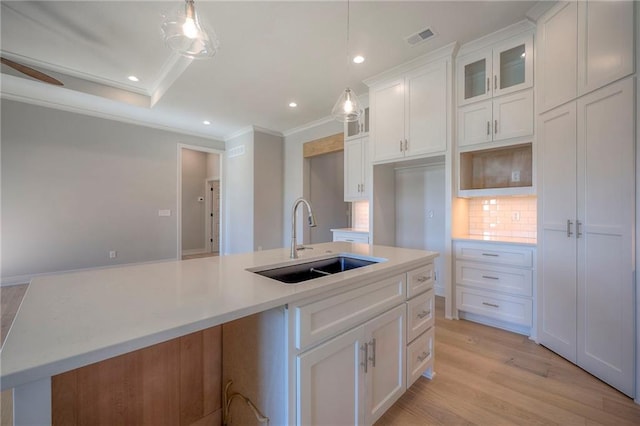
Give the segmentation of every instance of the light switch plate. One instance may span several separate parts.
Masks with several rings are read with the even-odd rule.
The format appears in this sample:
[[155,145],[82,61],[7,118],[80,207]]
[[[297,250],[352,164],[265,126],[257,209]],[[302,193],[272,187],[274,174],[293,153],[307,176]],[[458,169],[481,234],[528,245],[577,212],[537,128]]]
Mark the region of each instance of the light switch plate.
[[171,216],[171,210],[167,209],[163,209],[165,210],[158,210],[158,216],[164,217],[168,217]]

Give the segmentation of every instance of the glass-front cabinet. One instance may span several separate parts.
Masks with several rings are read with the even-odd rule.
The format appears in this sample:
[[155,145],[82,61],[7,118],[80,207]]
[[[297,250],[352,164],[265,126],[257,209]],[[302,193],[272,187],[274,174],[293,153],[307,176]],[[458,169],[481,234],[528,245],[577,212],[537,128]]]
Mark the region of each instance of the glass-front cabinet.
[[487,99],[533,86],[533,33],[526,33],[512,38],[486,49],[470,53],[459,58],[457,62],[458,90],[458,106]]
[[344,128],[344,133],[345,139],[360,137],[367,135],[369,132],[369,107],[365,107],[363,110],[359,120],[352,122],[346,122]]

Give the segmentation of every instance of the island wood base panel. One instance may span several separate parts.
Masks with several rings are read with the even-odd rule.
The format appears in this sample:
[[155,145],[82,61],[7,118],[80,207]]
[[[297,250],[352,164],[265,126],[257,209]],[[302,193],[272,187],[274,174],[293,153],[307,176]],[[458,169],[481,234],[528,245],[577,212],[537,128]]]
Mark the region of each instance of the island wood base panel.
[[77,369],[52,377],[52,425],[105,425],[128,424],[221,426],[222,409],[221,396],[221,327],[217,326],[123,355]]

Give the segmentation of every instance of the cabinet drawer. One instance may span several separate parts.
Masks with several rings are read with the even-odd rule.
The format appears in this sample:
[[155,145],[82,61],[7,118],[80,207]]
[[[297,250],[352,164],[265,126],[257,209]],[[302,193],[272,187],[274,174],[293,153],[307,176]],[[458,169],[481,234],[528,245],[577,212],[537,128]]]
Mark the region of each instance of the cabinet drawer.
[[458,287],[456,291],[457,299],[457,308],[459,310],[489,317],[502,321],[532,327],[532,300],[527,298],[522,298],[495,294],[480,290],[463,287]]
[[428,368],[433,366],[434,352],[433,354],[434,345],[435,327],[432,327],[407,346],[406,362],[407,368],[407,388],[411,386]]
[[407,341],[409,342],[413,340],[433,325],[435,321],[434,298],[434,289],[432,289],[412,299],[407,302]]
[[434,287],[435,279],[434,263],[430,263],[429,265],[407,272],[407,298],[411,298]]
[[522,247],[474,244],[464,243],[458,243],[456,246],[456,258],[460,260],[467,260],[478,261],[511,266],[533,267],[533,257],[532,250],[528,248]]
[[462,261],[456,261],[456,282],[461,285],[477,287],[488,290],[494,290],[522,296],[532,296],[532,271],[528,269],[505,267],[481,263]]
[[303,349],[332,336],[336,335],[353,327],[388,309],[400,304],[405,301],[405,274],[401,274],[391,278],[370,284],[341,294],[307,303],[300,302],[292,306],[292,310],[295,316],[295,337],[297,349]]
[[369,238],[368,234],[359,233],[339,232],[333,232],[333,242],[338,241],[351,242],[362,243],[369,244]]

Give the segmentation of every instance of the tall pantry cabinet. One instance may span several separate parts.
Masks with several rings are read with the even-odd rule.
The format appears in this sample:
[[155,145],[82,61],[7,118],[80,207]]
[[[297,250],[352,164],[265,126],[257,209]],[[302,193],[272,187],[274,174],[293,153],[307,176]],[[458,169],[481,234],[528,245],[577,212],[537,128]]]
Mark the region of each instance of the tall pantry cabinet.
[[537,121],[539,214],[538,247],[538,294],[539,342],[628,395],[634,397],[635,385],[634,237],[635,221],[635,122],[636,82],[633,76],[633,2],[579,2],[559,3],[538,20]]

